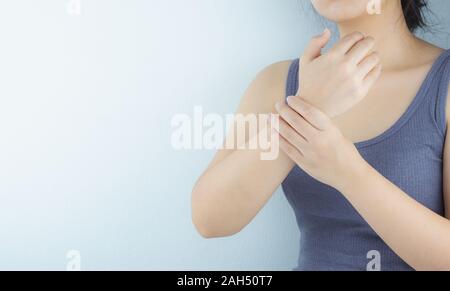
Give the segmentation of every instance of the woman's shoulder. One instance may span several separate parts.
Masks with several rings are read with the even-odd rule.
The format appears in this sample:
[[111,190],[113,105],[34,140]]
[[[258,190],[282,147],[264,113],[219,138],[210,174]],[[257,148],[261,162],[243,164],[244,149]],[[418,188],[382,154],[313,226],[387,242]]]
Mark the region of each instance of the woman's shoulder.
[[439,89],[443,94],[438,97],[439,106],[438,110],[445,110],[445,120],[447,124],[447,130],[450,129],[450,64],[450,55],[448,52],[449,50],[445,49],[423,40],[422,42],[423,46],[423,49],[421,49],[421,57],[423,60],[422,66],[429,67],[436,63],[439,59],[441,64],[448,67],[448,68],[441,66],[443,74],[439,78],[439,82],[446,80],[447,84],[441,83],[443,84],[439,86],[445,86]]
[[254,81],[254,85],[261,86],[268,88],[270,87],[272,88],[276,87],[276,89],[284,89],[288,75],[289,69],[292,63],[292,60],[286,60],[273,63],[267,66],[258,73]]
[[[443,71],[442,80],[448,84],[442,84],[444,88],[440,87],[448,94],[442,96],[445,96],[442,104],[445,104],[445,113],[447,126],[447,130],[450,129],[450,54],[448,49],[444,49],[435,45],[424,41],[426,47],[423,51],[424,55],[428,56],[430,65],[437,61],[439,57],[444,61],[440,63],[447,66]],[[446,59],[442,59],[443,55]]]
[[245,108],[241,108],[241,111],[252,112],[256,111],[259,112],[268,112],[273,111],[273,107],[275,103],[285,99],[286,83],[290,66],[292,64],[292,60],[284,60],[269,65],[263,68],[255,77],[246,91],[243,98],[242,103]]

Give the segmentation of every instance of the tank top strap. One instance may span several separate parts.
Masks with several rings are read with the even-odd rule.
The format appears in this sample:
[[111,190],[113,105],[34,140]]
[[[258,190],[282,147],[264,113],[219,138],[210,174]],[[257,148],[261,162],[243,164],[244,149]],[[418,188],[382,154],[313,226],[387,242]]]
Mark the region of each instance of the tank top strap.
[[286,97],[292,96],[296,95],[298,91],[299,75],[299,59],[295,59],[291,64],[288,73],[286,85]]
[[445,136],[447,128],[446,115],[446,108],[449,90],[450,80],[450,50],[446,50],[439,58],[436,63],[436,70],[433,75],[431,88],[432,92],[428,92],[431,98],[430,102],[431,108],[431,112],[438,128],[441,134]]

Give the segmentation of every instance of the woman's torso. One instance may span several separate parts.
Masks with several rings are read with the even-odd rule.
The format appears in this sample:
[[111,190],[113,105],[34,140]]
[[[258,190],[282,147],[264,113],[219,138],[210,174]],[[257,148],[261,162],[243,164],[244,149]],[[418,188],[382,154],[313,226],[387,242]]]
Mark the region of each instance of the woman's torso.
[[[444,215],[442,180],[443,152],[446,128],[445,109],[450,73],[450,51],[444,51],[432,65],[424,65],[397,73],[386,73],[365,99],[351,110],[333,120],[345,135],[354,142],[362,156],[383,175],[415,199],[440,215]],[[369,261],[367,257],[372,250],[381,254],[381,267],[385,270],[411,270],[374,232],[340,193],[310,177],[296,166],[283,183],[285,194],[294,209],[301,233],[299,265],[298,270],[365,270]],[[294,95],[298,88],[298,62],[294,60],[289,71],[286,96]]]

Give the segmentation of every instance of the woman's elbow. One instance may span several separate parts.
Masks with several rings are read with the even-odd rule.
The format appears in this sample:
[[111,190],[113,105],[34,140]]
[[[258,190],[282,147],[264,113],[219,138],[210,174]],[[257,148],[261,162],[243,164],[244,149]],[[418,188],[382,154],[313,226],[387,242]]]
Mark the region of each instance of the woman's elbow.
[[194,215],[192,219],[195,227],[198,233],[205,239],[211,239],[229,237],[234,235],[240,232],[240,230],[234,231],[229,231],[223,230],[218,227],[213,226],[203,221],[203,222],[196,219]]
[[194,214],[193,216],[193,222],[196,229],[199,234],[205,239],[212,239],[221,237],[214,229],[210,227],[206,224],[201,222],[197,219],[196,220]]
[[208,219],[208,215],[204,214],[200,210],[196,210],[196,206],[192,206],[192,221],[197,231],[203,238],[207,239],[211,239],[224,237],[232,235],[221,231],[219,227],[212,224],[210,220]]
[[194,187],[192,193],[192,208],[191,206],[192,214],[192,221],[197,231],[203,238],[208,239],[218,238],[231,236],[235,234],[240,231],[232,231],[230,230],[226,231],[223,226],[219,225],[214,221],[222,221],[222,219],[214,216],[218,215],[211,206],[212,203],[206,200],[208,193],[197,183]]

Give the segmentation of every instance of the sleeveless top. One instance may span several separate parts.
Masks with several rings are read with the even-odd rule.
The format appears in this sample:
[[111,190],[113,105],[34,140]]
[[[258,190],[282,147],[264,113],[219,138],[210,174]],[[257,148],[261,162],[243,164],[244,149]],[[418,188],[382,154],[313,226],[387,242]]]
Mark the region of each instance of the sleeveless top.
[[[421,204],[444,217],[443,184],[443,154],[446,132],[446,121],[445,108],[450,79],[450,50],[447,50],[436,60],[416,95],[406,111],[393,126],[375,138],[355,144],[362,157],[381,174]],[[373,258],[379,259],[382,271],[401,270],[414,270],[388,247],[345,198],[337,190],[314,179],[297,166],[296,166],[282,184],[285,195],[293,208],[300,231],[300,251],[297,270],[367,270]],[[299,61],[295,60],[290,67],[287,81],[286,96],[296,95],[298,87]]]

